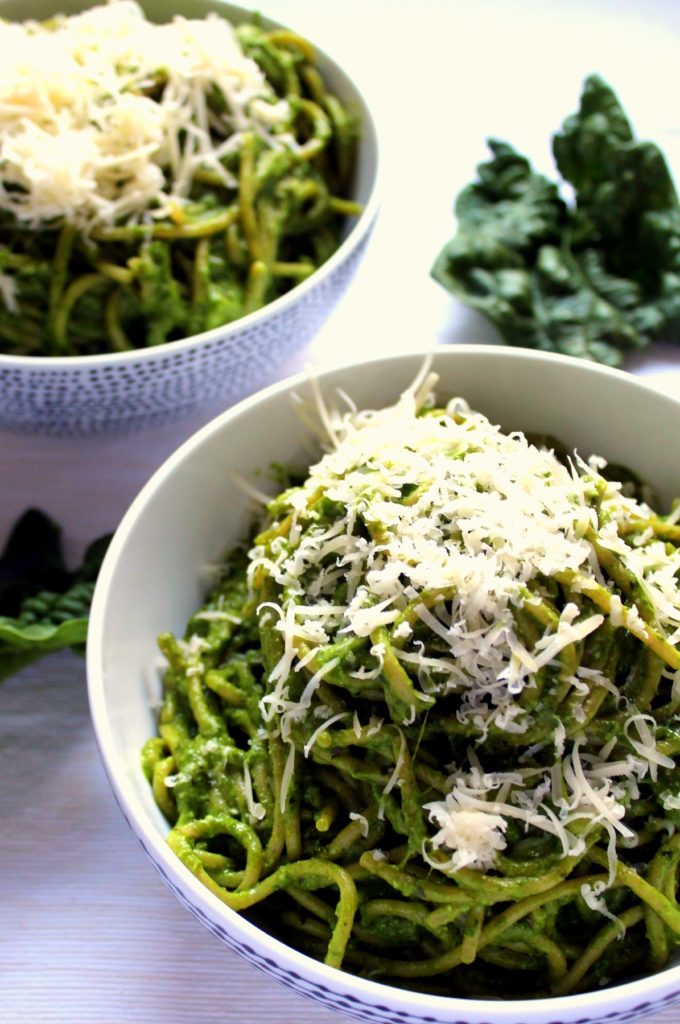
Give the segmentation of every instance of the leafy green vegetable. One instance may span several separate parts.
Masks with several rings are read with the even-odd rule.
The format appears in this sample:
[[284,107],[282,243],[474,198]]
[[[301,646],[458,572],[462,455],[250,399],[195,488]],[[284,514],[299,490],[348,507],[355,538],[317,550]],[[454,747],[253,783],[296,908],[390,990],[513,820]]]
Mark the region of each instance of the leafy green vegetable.
[[[506,143],[489,140],[492,158],[478,167],[479,180],[466,187],[456,200],[457,234],[441,251],[432,269],[433,277],[460,299],[480,311],[496,325],[506,343],[589,358],[611,365],[620,365],[625,351],[645,346],[654,339],[680,340],[680,204],[662,153],[653,143],[636,141],[616,94],[596,75],[585,81],[579,112],[568,118],[553,140],[553,154],[563,181],[557,184],[534,172],[527,160]],[[572,205],[560,197],[566,182],[572,187],[576,198]]]
[[81,565],[74,573],[68,570],[63,559],[59,527],[40,510],[30,509],[15,524],[0,559],[0,680],[12,674],[28,663],[54,650],[69,647],[82,653],[86,639],[89,611],[96,578],[110,537],[103,537],[92,543],[86,551]]

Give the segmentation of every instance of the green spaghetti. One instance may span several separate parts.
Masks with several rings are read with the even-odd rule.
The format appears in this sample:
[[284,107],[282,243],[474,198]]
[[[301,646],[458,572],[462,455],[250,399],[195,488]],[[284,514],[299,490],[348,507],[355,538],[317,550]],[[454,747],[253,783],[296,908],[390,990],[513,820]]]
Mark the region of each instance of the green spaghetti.
[[664,967],[680,940],[677,892],[680,863],[680,648],[680,504],[668,515],[657,514],[644,487],[596,457],[566,456],[519,433],[506,434],[458,399],[437,407],[431,377],[423,377],[386,410],[331,412],[320,402],[327,453],[296,483],[268,502],[264,519],[246,545],[230,554],[222,578],[180,638],[163,634],[159,644],[168,664],[157,736],[144,747],[143,765],[159,807],[172,826],[167,841],[184,864],[222,902],[324,963],[375,979],[444,995],[504,998],[557,996],[592,989]]
[[359,119],[328,89],[308,42],[288,30],[268,30],[255,22],[233,26],[215,14],[199,22],[180,18],[162,26],[149,23],[132,0],[119,1],[46,23],[0,23],[0,42],[6,58],[0,96],[0,348],[12,355],[55,356],[114,352],[161,344],[230,323],[268,304],[307,278],[338,249],[347,220],[361,211],[352,198]]

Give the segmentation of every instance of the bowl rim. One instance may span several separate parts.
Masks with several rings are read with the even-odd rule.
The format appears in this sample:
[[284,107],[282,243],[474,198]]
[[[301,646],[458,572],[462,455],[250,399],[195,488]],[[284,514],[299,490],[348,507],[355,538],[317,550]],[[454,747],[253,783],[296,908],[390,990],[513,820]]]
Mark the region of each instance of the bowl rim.
[[[198,344],[213,343],[227,344],[245,330],[256,329],[262,320],[282,314],[310,291],[322,284],[367,237],[379,211],[382,173],[380,136],[365,87],[358,82],[353,72],[340,64],[324,49],[310,39],[316,58],[320,58],[342,81],[356,92],[355,102],[362,107],[362,132],[358,146],[365,146],[369,156],[371,181],[367,199],[361,212],[334,253],[306,279],[266,305],[227,324],[156,346],[148,346],[117,352],[76,355],[21,355],[0,352],[0,365],[3,369],[25,370],[41,373],[68,369],[86,371],[111,366],[121,367],[177,355]],[[216,14],[223,8],[227,19],[242,15],[245,21],[254,15],[253,9],[227,0],[208,0]],[[268,27],[293,31],[307,39],[303,33],[283,22],[258,14],[258,18]],[[92,0],[91,7],[105,0]],[[0,18],[2,14],[2,0],[0,0]]]
[[668,966],[657,972],[594,991],[537,999],[498,1000],[435,995],[393,986],[330,967],[285,944],[218,900],[172,852],[150,818],[125,775],[126,764],[118,757],[104,698],[104,649],[105,613],[116,565],[130,532],[158,488],[201,447],[245,411],[315,380],[322,386],[328,379],[354,368],[369,368],[434,357],[455,359],[470,357],[578,366],[585,372],[612,379],[648,393],[656,401],[671,403],[680,410],[680,399],[665,393],[626,371],[557,354],[528,349],[469,343],[418,349],[346,362],[319,370],[304,371],[287,377],[252,394],[213,418],[177,447],[156,470],[130,504],[112,538],[97,579],[91,607],[86,656],[88,698],[93,729],[107,778],[127,823],[166,882],[188,894],[188,909],[201,908],[203,923],[218,921],[238,941],[249,943],[275,959],[277,964],[330,993],[375,1010],[376,1006],[388,1011],[395,1007],[436,1024],[452,1021],[451,1013],[470,1024],[545,1024],[546,1020],[557,1023],[563,1013],[565,1021],[577,1022],[582,1014],[582,1024],[606,1018],[616,1022],[620,1014],[651,1012],[680,996],[680,963]]

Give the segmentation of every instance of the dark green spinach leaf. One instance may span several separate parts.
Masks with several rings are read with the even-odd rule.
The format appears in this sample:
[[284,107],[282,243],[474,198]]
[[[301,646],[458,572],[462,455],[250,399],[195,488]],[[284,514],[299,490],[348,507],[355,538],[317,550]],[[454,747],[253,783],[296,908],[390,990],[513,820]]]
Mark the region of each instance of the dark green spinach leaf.
[[490,140],[492,159],[478,167],[479,180],[466,187],[456,200],[457,234],[444,248],[433,266],[433,277],[456,296],[491,319],[507,344],[583,357],[618,366],[626,350],[643,347],[654,339],[680,340],[680,206],[665,160],[655,144],[635,140],[626,116],[613,91],[596,75],[585,81],[580,110],[568,119],[552,141],[557,168],[576,193],[573,205],[562,200],[559,185],[534,172],[526,159],[506,143]]
[[73,572],[68,569],[63,558],[60,529],[48,516],[36,509],[29,509],[15,524],[0,559],[0,680],[12,674],[25,665],[51,651],[68,647],[80,653],[84,652],[90,606],[96,578],[109,541],[109,536],[98,539],[87,548],[81,566]]

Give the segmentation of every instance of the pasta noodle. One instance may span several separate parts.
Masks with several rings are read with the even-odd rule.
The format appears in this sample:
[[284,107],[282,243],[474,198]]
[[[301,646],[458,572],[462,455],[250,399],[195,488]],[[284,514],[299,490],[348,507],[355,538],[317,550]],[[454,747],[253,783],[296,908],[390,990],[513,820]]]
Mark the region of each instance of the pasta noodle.
[[[0,344],[6,353],[41,356],[94,354],[157,345],[229,323],[276,299],[313,273],[338,248],[347,219],[361,212],[351,198],[359,120],[326,86],[309,43],[293,33],[246,22],[233,29],[213,14],[204,23],[178,19],[167,25],[150,25],[132,0],[120,0],[77,16],[21,26],[0,21],[4,53],[20,52],[15,72],[10,59],[0,91]],[[213,70],[209,61],[223,61],[227,45],[236,67]],[[51,62],[40,79],[43,47]],[[28,60],[37,64],[27,76]]]
[[323,414],[328,430],[327,452],[308,472],[269,503],[264,521],[247,544],[229,556],[223,578],[179,638],[166,634],[158,641],[168,663],[158,735],[144,747],[143,764],[160,808],[171,824],[168,842],[186,866],[224,903],[330,965],[395,984],[446,995],[489,997],[539,997],[588,990],[664,966],[680,938],[677,892],[680,853],[678,776],[680,684],[680,528],[677,511],[660,516],[640,483],[599,459],[557,454],[556,446],[501,431],[458,399],[438,408],[427,377],[386,410]]

